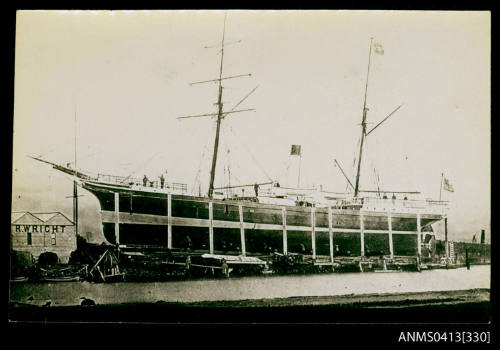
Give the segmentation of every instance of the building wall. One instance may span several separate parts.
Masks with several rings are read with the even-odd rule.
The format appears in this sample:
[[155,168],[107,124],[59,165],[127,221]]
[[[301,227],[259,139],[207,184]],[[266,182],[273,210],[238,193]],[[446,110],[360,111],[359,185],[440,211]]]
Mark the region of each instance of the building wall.
[[[40,254],[46,252],[52,252],[57,254],[60,263],[67,263],[72,251],[76,250],[76,239],[74,225],[62,225],[42,224],[39,223],[35,224],[11,224],[12,249],[16,251],[29,252],[33,255],[33,258],[37,260]],[[28,244],[28,233],[31,233],[31,245]],[[52,241],[55,236],[55,242]]]

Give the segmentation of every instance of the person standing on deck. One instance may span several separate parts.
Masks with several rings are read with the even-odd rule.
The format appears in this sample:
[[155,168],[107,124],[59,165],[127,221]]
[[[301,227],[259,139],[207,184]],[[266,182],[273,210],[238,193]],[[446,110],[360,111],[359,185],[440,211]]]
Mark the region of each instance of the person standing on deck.
[[148,182],[148,179],[146,175],[144,175],[143,180],[143,186],[146,187]]
[[258,184],[254,184],[254,186],[255,196],[258,197],[259,184],[258,186]]
[[160,182],[162,190],[164,187],[165,179],[162,173],[159,178],[160,178]]

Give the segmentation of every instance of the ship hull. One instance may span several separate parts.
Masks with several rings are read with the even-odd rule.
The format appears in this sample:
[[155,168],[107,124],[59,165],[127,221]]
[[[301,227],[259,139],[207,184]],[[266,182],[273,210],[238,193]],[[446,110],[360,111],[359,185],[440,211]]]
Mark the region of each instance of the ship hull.
[[[390,254],[388,212],[363,212],[346,209],[331,209],[331,220],[328,208],[320,208],[265,204],[249,201],[219,200],[183,195],[162,193],[152,193],[132,190],[126,187],[118,188],[91,183],[83,183],[83,187],[95,195],[100,202],[103,233],[109,242],[120,246],[169,247],[173,249],[189,249],[193,251],[233,254],[261,255],[276,252],[285,252],[322,255],[330,256],[330,231],[332,236],[334,254],[338,256],[361,256],[361,235],[364,241],[364,255]],[[413,213],[391,213],[393,251],[394,255],[415,255],[417,251],[417,215]],[[423,236],[432,235],[431,224],[443,218],[439,214],[420,214],[420,223]]]

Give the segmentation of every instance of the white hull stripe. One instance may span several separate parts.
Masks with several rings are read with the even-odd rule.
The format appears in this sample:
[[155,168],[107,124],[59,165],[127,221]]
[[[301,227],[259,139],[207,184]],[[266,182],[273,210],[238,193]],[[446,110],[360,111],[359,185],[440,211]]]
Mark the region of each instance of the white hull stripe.
[[[159,225],[164,226],[168,226],[168,217],[164,216],[145,214],[131,214],[121,212],[119,215],[119,223],[124,224]],[[201,227],[209,227],[211,221],[207,219],[184,218],[180,217],[172,217],[172,226]],[[282,231],[284,225],[256,223],[251,223],[243,222],[244,229],[271,230]],[[213,228],[227,228],[240,229],[240,221],[231,221],[213,220]],[[102,223],[115,223],[115,213],[110,211],[101,211],[102,219]],[[302,226],[286,225],[287,231],[311,231],[311,226]],[[337,228],[333,227],[332,232],[361,233],[360,229]],[[388,234],[389,230],[373,230],[365,229],[363,233],[382,234]],[[416,234],[418,231],[392,231],[393,234]],[[329,227],[315,227],[315,232],[329,232]]]

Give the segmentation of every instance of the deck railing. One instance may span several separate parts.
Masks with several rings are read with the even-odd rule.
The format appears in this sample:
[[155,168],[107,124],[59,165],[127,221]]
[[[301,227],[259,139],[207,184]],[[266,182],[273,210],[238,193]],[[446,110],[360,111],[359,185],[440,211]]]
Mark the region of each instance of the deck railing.
[[448,202],[443,201],[429,200],[403,199],[395,199],[367,198],[363,198],[363,208],[369,210],[385,210],[390,209],[403,210],[424,210],[429,213],[443,214],[447,210],[448,206]]
[[157,180],[144,179],[129,177],[118,176],[114,175],[98,174],[97,177],[97,181],[105,182],[109,183],[127,185],[133,185],[150,188],[157,188],[171,189],[183,193],[187,193],[187,184],[172,182],[164,182],[162,187],[161,181]]

